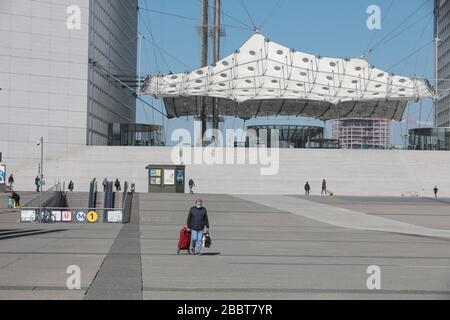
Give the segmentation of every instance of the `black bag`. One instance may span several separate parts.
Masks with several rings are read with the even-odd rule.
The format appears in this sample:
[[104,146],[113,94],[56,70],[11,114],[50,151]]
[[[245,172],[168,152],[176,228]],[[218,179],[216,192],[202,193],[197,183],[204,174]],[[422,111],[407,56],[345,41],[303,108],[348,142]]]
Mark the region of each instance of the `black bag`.
[[206,248],[210,248],[211,244],[211,238],[209,233],[205,233],[203,237],[203,246]]

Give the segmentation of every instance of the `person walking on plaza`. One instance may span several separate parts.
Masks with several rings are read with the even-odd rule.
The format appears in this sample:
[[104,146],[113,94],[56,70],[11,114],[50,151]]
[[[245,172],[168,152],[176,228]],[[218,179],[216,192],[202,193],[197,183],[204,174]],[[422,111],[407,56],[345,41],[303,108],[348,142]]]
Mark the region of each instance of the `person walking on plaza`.
[[203,235],[204,231],[207,233],[209,229],[209,222],[206,208],[203,206],[203,202],[201,199],[197,199],[194,206],[190,208],[187,220],[187,226],[191,233],[191,241],[190,254],[199,256],[201,255],[201,251]]
[[74,184],[72,180],[69,182],[68,189],[72,192],[73,192],[74,186]]
[[108,182],[107,178],[105,176],[105,178],[102,183],[103,187],[103,192],[106,192],[106,190]]
[[434,192],[435,198],[437,198],[437,194],[439,189],[438,188],[436,185],[433,190]]
[[9,178],[8,179],[8,183],[11,189],[13,188],[14,180],[13,174],[10,174]]
[[120,192],[121,190],[121,185],[119,180],[118,179],[117,177],[114,184],[115,185],[116,191],[116,192]]
[[327,195],[327,183],[325,179],[323,179],[322,184],[321,195],[323,195],[323,194]]
[[40,186],[41,188],[40,184],[40,180],[41,181],[39,176],[36,176],[35,180],[36,192],[40,192]]
[[306,183],[304,187],[305,191],[305,195],[309,196],[310,194],[311,186],[310,188],[309,182],[306,182]]
[[191,178],[188,183],[189,184],[190,194],[191,194],[195,193],[193,191],[194,186],[195,188],[195,183],[192,178]]

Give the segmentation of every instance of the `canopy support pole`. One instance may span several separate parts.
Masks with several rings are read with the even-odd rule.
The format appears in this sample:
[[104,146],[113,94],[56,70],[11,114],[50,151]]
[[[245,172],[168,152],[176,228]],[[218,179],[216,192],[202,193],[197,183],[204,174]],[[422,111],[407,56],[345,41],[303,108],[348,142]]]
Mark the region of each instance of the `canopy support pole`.
[[139,31],[138,34],[138,83],[137,96],[140,96],[141,94],[141,66],[142,48],[142,35]]
[[439,1],[435,1],[434,17],[435,17],[434,39],[435,49],[434,47],[435,55],[435,98],[433,99],[434,111],[434,127],[438,127],[438,103],[439,99],[438,94],[438,77],[438,49],[440,41],[439,36]]
[[[214,28],[213,51],[213,60],[214,64],[218,62],[220,58],[220,48],[221,26],[220,16],[221,8],[221,0],[215,0],[214,7]],[[213,129],[218,131],[219,127],[219,120],[218,103],[218,99],[214,97],[213,102]]]
[[[208,4],[208,0],[202,0],[202,15],[201,38],[201,67],[204,67],[208,65],[208,10],[209,6]],[[201,97],[201,114],[202,140],[203,142],[204,135],[206,131],[206,110],[207,106],[206,101],[206,97]]]

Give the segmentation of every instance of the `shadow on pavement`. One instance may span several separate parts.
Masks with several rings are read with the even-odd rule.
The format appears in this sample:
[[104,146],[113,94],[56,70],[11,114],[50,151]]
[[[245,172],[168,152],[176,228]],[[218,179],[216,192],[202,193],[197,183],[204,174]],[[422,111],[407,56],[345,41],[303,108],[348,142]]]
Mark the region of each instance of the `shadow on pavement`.
[[46,230],[38,229],[24,229],[20,230],[16,229],[11,229],[9,230],[1,230],[0,233],[0,241],[3,240],[18,238],[25,237],[40,235],[54,233],[60,232],[67,231],[67,229]]
[[[220,252],[203,252],[202,251],[201,256],[214,256],[219,255],[222,253]],[[191,255],[191,254],[187,252],[180,252],[179,256],[180,255],[192,256]]]
[[219,255],[222,253],[220,252],[202,252],[202,256],[214,256]]

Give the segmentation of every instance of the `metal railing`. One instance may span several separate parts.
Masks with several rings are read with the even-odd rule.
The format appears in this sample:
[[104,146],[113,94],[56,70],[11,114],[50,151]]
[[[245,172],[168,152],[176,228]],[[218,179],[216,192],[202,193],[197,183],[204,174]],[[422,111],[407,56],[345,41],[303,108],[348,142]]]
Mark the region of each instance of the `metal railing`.
[[[112,223],[123,223],[123,208],[69,208],[47,207],[29,207],[21,209],[21,214],[20,221],[23,222],[62,223],[97,223],[101,222]],[[104,212],[108,212],[105,220]]]
[[[134,192],[134,184],[131,184],[130,192],[128,189],[128,183],[125,181],[124,188],[124,192],[122,200],[122,206],[118,208],[70,207],[53,207],[49,206],[55,195],[53,195],[41,206],[35,205],[32,203],[39,200],[39,196],[30,201],[24,206],[22,208],[20,222],[42,222],[46,223],[59,222],[68,223],[72,222],[79,223],[94,223],[98,222],[113,223],[129,223],[131,214],[133,196]],[[46,191],[46,193],[53,192],[57,192],[61,191],[61,186],[58,182],[58,184]]]
[[56,191],[57,192],[61,191],[61,185],[59,182],[53,186],[49,189],[45,191],[41,191],[37,196],[23,205],[23,207],[40,207],[42,201],[42,206],[44,207],[49,201],[53,200],[56,195]]
[[124,192],[122,202],[123,212],[124,222],[129,223],[131,219],[132,201],[133,201],[134,193],[134,183],[131,183],[130,190],[128,190],[129,186],[128,182],[124,182]]

